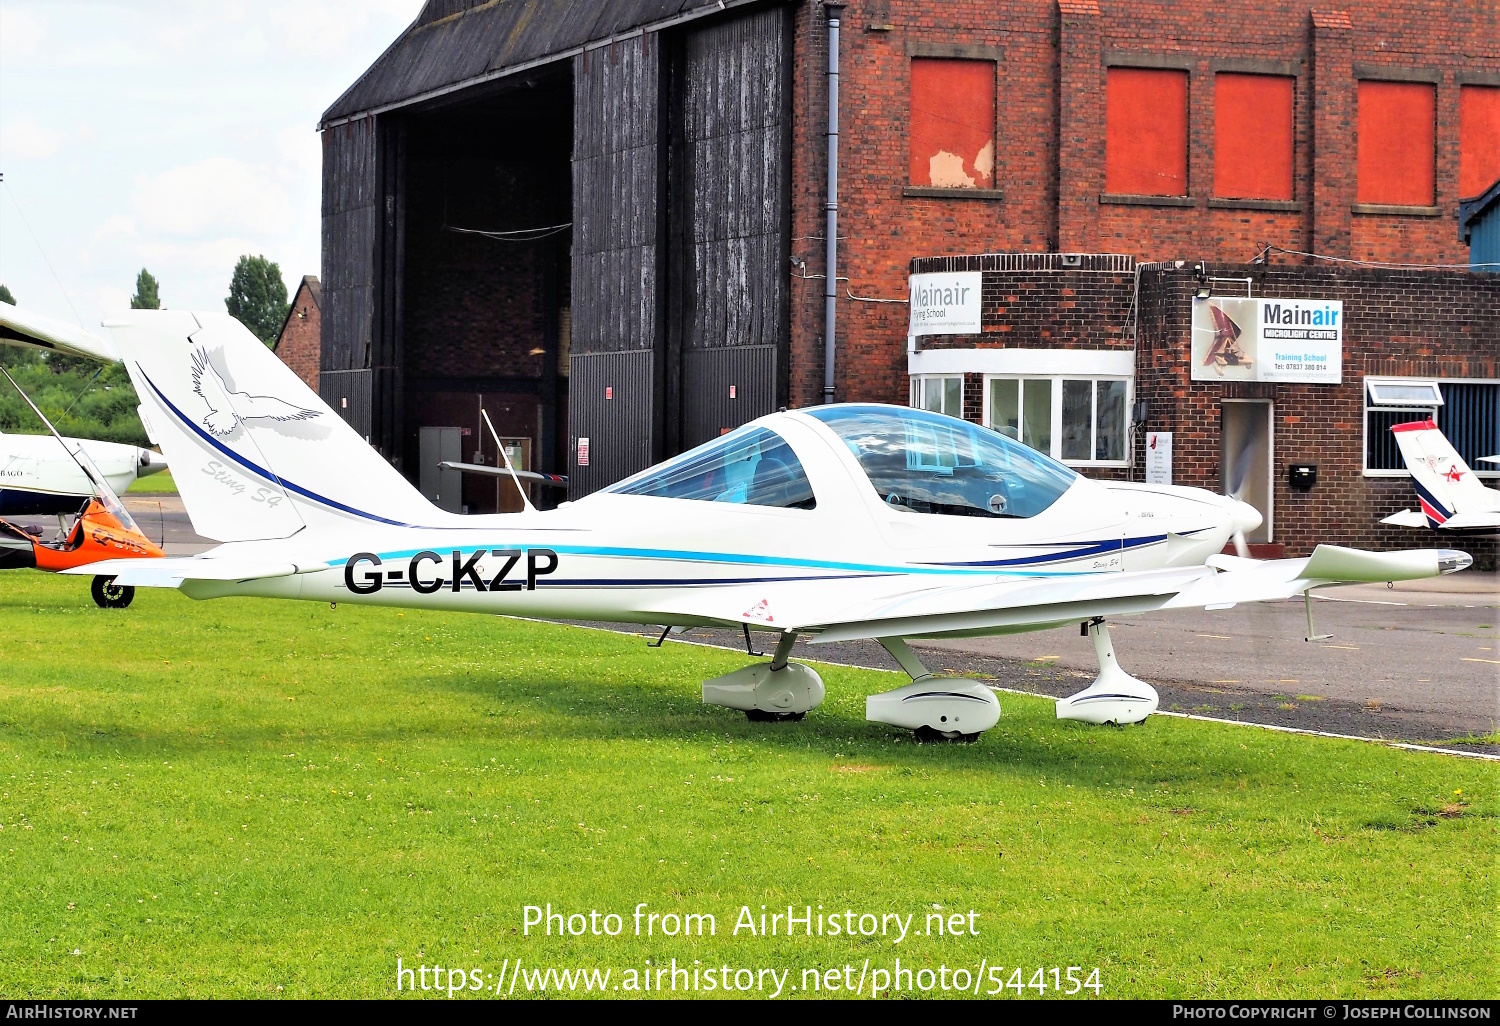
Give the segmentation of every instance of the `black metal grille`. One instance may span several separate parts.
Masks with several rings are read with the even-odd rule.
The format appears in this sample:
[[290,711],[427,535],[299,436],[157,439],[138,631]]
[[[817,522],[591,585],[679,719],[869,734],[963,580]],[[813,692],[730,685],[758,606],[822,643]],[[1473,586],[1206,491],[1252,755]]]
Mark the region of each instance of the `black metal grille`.
[[685,417],[683,443],[685,449],[698,445],[743,424],[774,411],[777,374],[777,346],[762,345],[688,351],[684,356]]
[[1438,412],[1438,424],[1463,459],[1472,469],[1480,471],[1500,469],[1498,465],[1479,462],[1480,457],[1500,455],[1500,383],[1463,383],[1455,382],[1439,384],[1446,404]]
[[[578,498],[613,483],[652,464],[653,351],[644,351],[571,355],[570,362],[570,498]],[[579,453],[580,439],[588,439],[588,465],[580,465]]]

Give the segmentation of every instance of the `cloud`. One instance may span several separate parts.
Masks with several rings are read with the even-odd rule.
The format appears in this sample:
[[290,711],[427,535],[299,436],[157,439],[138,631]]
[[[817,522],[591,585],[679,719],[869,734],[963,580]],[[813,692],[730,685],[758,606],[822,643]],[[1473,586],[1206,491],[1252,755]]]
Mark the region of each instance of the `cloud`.
[[297,55],[326,57],[341,53],[360,37],[370,23],[384,24],[404,17],[409,21],[415,18],[421,7],[419,0],[322,0],[322,2],[283,4],[273,7],[269,13],[269,20],[280,32],[279,39]]
[[299,179],[316,181],[321,185],[322,151],[320,136],[312,125],[297,125],[281,129],[276,136],[277,150],[280,157],[283,176],[289,175]]
[[97,296],[99,309],[107,313],[129,308],[131,293],[125,289],[109,286],[99,288]]
[[56,154],[64,138],[64,133],[45,129],[28,119],[23,118],[8,123],[0,135],[0,157],[7,159],[45,159]]
[[42,46],[47,34],[46,24],[34,11],[21,7],[0,7],[0,61],[12,67],[30,64],[41,59]]
[[211,157],[195,164],[176,166],[151,178],[137,180],[134,201],[137,222],[149,232],[194,239],[217,233],[246,233],[254,235],[279,237],[292,230],[295,211],[286,191],[273,176],[230,157]]
[[103,239],[118,235],[136,235],[136,225],[134,219],[125,215],[115,215],[106,219],[95,234],[95,239]]

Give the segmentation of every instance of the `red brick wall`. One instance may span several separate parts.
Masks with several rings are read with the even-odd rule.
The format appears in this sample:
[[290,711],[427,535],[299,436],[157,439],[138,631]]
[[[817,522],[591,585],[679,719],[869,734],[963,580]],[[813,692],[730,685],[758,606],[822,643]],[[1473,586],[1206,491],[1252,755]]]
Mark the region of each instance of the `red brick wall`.
[[[1468,257],[1457,237],[1459,83],[1500,69],[1500,5],[1484,0],[1380,0],[1344,10],[1316,10],[1310,0],[1263,0],[1206,8],[1198,3],[1090,0],[851,0],[845,13],[841,52],[840,277],[837,398],[905,401],[905,307],[847,298],[904,299],[909,261],[916,257],[989,252],[1112,252],[1153,260],[1247,262],[1263,243],[1356,258],[1462,264]],[[820,402],[822,382],[823,287],[822,270],[826,105],[826,19],[821,4],[807,3],[796,8],[793,182],[793,285],[791,391],[793,405]],[[913,55],[998,60],[995,197],[913,195],[909,190],[909,64]],[[1106,68],[1154,65],[1188,72],[1188,195],[1172,205],[1100,202],[1103,187]],[[1355,210],[1357,76],[1432,78],[1436,80],[1435,213]],[[1214,155],[1213,75],[1219,71],[1279,73],[1295,78],[1294,197],[1278,204],[1212,201]]]
[[321,311],[308,283],[303,281],[293,297],[290,314],[275,347],[276,354],[294,373],[316,393],[318,389],[321,355]]
[[[1306,554],[1321,540],[1379,549],[1432,546],[1432,532],[1381,525],[1379,519],[1399,510],[1417,507],[1409,479],[1363,477],[1365,375],[1500,378],[1500,276],[1447,272],[1288,266],[1210,266],[1209,274],[1253,279],[1255,296],[1343,299],[1346,319],[1342,385],[1192,382],[1189,365],[1191,306],[1194,284],[1192,269],[1152,265],[1142,268],[1136,395],[1151,404],[1150,430],[1173,431],[1174,483],[1219,490],[1220,407],[1222,399],[1270,399],[1274,410],[1274,541],[1285,544],[1288,555]],[[1307,493],[1292,491],[1287,484],[1287,464],[1316,463],[1319,468],[1318,484]],[[1496,552],[1494,541],[1466,539],[1454,544],[1493,566]],[[1144,454],[1137,449],[1136,477],[1144,476]]]

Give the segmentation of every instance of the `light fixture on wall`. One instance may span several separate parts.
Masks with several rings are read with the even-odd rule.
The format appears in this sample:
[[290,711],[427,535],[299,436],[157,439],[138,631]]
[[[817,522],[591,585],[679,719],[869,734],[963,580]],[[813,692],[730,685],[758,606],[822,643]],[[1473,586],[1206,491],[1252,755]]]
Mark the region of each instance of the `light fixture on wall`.
[[1201,261],[1195,265],[1194,275],[1197,285],[1195,294],[1197,299],[1208,299],[1213,292],[1208,278],[1205,264]]

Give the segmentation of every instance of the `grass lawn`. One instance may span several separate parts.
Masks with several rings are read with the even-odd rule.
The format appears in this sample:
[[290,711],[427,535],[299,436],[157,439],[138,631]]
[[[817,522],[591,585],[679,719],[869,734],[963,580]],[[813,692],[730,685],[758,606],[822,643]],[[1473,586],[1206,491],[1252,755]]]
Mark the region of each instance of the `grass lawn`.
[[127,488],[127,494],[175,494],[177,489],[169,469],[144,477],[138,478]]
[[[397,961],[500,973],[504,965],[624,968],[666,964],[789,969],[795,987],[804,967],[959,967],[1027,967],[1098,968],[1104,996],[1481,996],[1498,990],[1496,766],[1478,761],[1176,719],[1121,730],[1055,721],[1051,702],[1004,695],[1001,723],[972,746],[925,746],[863,718],[863,697],[903,682],[892,674],[824,666],[829,701],[799,725],[763,725],[699,703],[700,681],[746,663],[732,653],[506,619],[245,600],[194,603],[175,593],[143,590],[126,612],[95,609],[85,580],[18,571],[0,575],[0,987],[5,997],[393,996]],[[916,915],[907,939],[731,936],[741,905]],[[621,937],[522,937],[522,906],[548,903],[559,910],[623,914]],[[658,912],[713,912],[715,938],[634,938],[628,917],[639,901]],[[977,913],[978,937],[918,936],[931,908]]]

